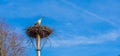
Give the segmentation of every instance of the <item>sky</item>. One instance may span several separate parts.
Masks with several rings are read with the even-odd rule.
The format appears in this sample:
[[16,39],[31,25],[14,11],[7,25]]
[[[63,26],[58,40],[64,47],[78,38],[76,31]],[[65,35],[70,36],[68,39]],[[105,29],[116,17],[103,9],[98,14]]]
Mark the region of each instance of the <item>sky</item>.
[[[120,55],[120,0],[0,0],[0,17],[2,18],[11,26],[20,34],[22,34],[26,36],[26,38],[30,38],[25,35],[25,29],[30,26],[35,24],[34,23],[42,16],[44,16],[43,20],[42,21],[42,25],[45,25],[50,27],[54,31],[49,38],[49,39],[45,45],[45,46],[41,52],[41,56],[118,56],[119,53]],[[35,56],[36,54],[34,48],[30,47],[28,50],[29,56]]]

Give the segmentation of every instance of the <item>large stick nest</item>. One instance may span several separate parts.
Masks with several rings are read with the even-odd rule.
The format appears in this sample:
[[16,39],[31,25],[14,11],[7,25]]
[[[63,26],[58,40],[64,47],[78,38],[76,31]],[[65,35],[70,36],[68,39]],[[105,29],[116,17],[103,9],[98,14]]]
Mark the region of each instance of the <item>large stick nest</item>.
[[40,38],[46,38],[47,37],[53,32],[49,27],[45,26],[31,26],[27,28],[26,31],[26,32],[29,37],[36,38],[37,34],[41,35],[40,36]]

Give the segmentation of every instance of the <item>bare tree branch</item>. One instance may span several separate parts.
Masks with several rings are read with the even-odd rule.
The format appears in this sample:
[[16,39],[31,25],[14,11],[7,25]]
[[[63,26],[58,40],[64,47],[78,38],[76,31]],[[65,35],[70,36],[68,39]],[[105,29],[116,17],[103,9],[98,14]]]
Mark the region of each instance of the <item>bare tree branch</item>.
[[5,23],[4,22],[4,21],[0,19],[0,56],[26,56],[24,55],[25,51],[24,53],[25,47],[23,44],[24,40],[22,37],[18,36],[17,32],[13,31],[10,30],[8,25]]

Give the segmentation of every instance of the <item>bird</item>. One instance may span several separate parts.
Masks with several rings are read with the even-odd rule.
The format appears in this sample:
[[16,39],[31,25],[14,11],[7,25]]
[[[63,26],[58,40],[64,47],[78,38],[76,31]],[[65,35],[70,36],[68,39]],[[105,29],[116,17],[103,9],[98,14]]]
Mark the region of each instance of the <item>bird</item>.
[[42,25],[41,24],[42,18],[44,17],[42,17],[33,25],[38,26]]

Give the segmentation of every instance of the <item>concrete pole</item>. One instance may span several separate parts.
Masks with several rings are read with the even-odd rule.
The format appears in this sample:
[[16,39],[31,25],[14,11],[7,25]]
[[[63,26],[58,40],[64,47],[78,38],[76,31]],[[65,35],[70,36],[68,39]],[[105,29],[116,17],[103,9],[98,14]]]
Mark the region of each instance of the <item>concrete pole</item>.
[[41,35],[37,34],[36,42],[37,48],[37,56],[40,56],[41,55],[40,50],[40,36]]

